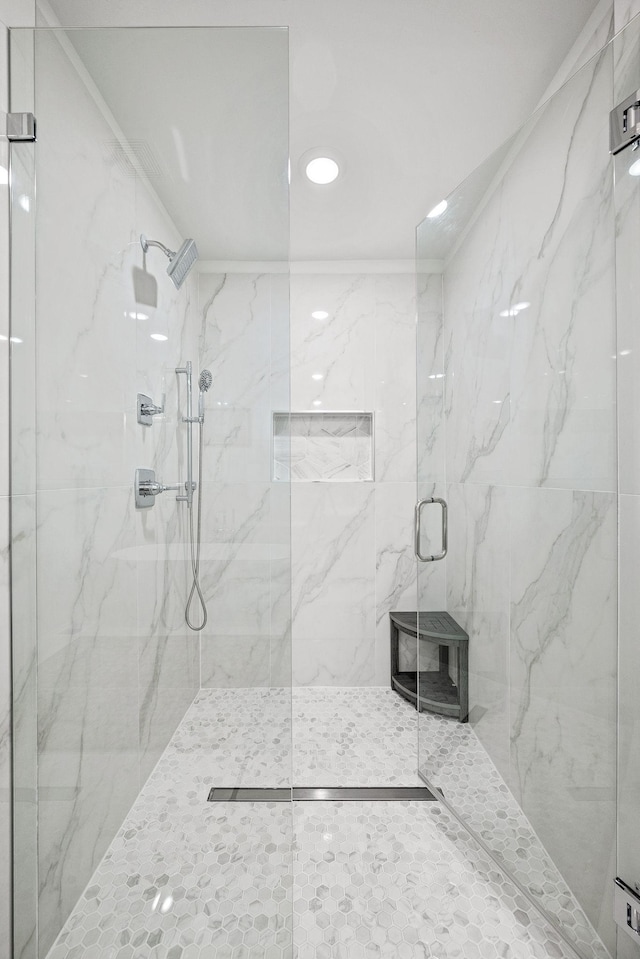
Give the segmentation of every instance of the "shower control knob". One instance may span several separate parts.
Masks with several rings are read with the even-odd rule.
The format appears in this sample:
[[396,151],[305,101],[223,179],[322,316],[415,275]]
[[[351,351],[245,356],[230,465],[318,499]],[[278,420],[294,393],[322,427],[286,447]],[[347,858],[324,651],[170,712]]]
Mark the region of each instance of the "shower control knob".
[[[156,481],[155,471],[150,469],[137,469],[135,472],[134,491],[135,497],[135,504],[137,509],[145,509],[153,506],[157,495],[166,491],[177,491],[182,488],[179,484],[171,485],[165,485]],[[183,497],[177,497],[178,500]]]
[[165,412],[165,397],[163,393],[161,406],[154,404],[152,399],[145,394],[138,393],[136,402],[137,418],[138,423],[142,425],[148,426],[152,425],[152,421],[153,416],[160,415]]

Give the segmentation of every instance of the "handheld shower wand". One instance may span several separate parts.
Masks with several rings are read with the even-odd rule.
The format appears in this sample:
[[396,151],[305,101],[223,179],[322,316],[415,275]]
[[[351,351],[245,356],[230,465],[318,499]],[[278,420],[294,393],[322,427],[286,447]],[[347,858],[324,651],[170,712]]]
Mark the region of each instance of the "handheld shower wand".
[[199,421],[202,423],[204,419],[204,396],[211,386],[213,381],[212,373],[207,369],[201,371],[198,382],[199,388],[199,402],[198,411]]

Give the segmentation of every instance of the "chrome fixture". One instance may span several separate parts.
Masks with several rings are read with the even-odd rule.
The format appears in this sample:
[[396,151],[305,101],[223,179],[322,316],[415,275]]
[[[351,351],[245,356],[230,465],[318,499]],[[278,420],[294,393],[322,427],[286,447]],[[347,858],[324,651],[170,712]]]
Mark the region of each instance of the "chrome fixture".
[[136,405],[137,411],[137,422],[142,425],[148,426],[152,425],[153,420],[153,416],[164,414],[165,408],[165,403],[166,399],[164,393],[162,396],[162,402],[160,406],[154,404],[152,399],[148,396],[138,392]]
[[187,480],[185,485],[186,491],[186,497],[177,497],[186,500],[188,508],[191,509],[193,501],[193,494],[195,487],[193,481],[192,444],[192,424],[199,421],[198,417],[193,418],[192,409],[192,365],[191,361],[187,361],[185,367],[175,368],[176,375],[185,375],[186,379],[186,392],[187,414],[182,417],[182,422],[188,424],[187,435]]
[[167,491],[176,491],[182,488],[180,484],[170,485],[166,486],[156,480],[155,470],[139,468],[135,472],[134,490],[135,494],[135,506],[139,509],[145,509],[150,508],[154,505],[156,496],[161,493]]
[[202,423],[204,419],[204,395],[211,387],[213,380],[211,372],[207,369],[201,371],[198,382],[199,390],[199,398],[198,417],[200,422]]
[[[447,553],[448,547],[448,506],[444,499],[436,497],[422,499],[416,504],[415,511],[414,540],[414,551],[417,559],[423,562],[432,562],[444,559]],[[428,504],[437,504],[441,506],[442,512],[442,545],[441,550],[438,554],[424,555],[420,551],[421,519],[422,509]]]
[[610,153],[615,155],[640,138],[640,90],[637,90],[613,109],[610,113]]
[[145,235],[141,233],[140,240],[142,249],[145,255],[150,247],[158,247],[169,259],[169,264],[166,271],[177,289],[181,287],[188,274],[199,256],[196,244],[193,239],[186,239],[177,252],[171,250],[158,241],[148,239]]
[[[198,381],[199,394],[198,415],[193,416],[193,370],[191,361],[187,361],[184,367],[175,368],[176,375],[184,375],[186,379],[186,416],[182,416],[182,422],[187,424],[187,478],[185,484],[164,485],[156,480],[155,471],[150,469],[136,469],[134,487],[136,509],[147,509],[153,506],[157,495],[166,491],[177,491],[176,500],[186,502],[189,513],[189,534],[193,580],[185,608],[185,620],[190,629],[200,632],[207,623],[207,610],[199,579],[201,543],[203,452],[204,398],[214,379],[209,369],[201,371]],[[151,399],[144,394],[138,394],[138,422],[150,426],[153,416],[164,412],[165,397],[161,406],[154,405]],[[193,424],[199,425],[198,464],[198,484],[193,481]],[[202,623],[195,626],[190,617],[190,608],[196,592],[202,609]],[[194,536],[193,497],[198,489],[197,506],[197,535]]]
[[[201,540],[202,500],[203,451],[204,395],[212,385],[213,377],[209,370],[203,370],[198,379],[199,395],[198,416],[193,416],[192,395],[192,364],[189,360],[184,367],[175,369],[176,374],[185,374],[187,386],[187,414],[181,420],[188,425],[187,438],[187,506],[189,510],[189,523],[191,558],[193,580],[185,608],[185,620],[190,629],[197,631],[203,630],[207,622],[207,610],[199,579]],[[194,422],[199,425],[198,461],[198,484],[193,483],[193,448],[192,431]],[[203,612],[201,625],[194,625],[190,617],[190,608],[196,592]],[[197,534],[194,536],[193,503],[193,492],[198,489],[197,508]]]
[[36,139],[36,122],[33,113],[8,113],[6,116],[6,137],[9,142],[34,142]]
[[619,878],[616,878],[614,896],[614,918],[617,924],[629,934],[638,945],[640,941],[640,896]]

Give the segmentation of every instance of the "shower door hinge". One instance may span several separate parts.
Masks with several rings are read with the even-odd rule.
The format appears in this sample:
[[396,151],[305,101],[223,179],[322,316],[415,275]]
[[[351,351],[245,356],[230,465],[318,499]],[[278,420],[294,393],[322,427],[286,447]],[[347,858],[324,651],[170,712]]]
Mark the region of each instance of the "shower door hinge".
[[32,142],[36,141],[36,123],[35,116],[31,113],[8,113],[6,116],[6,136],[9,141],[16,142]]
[[640,943],[640,896],[635,892],[620,878],[615,878],[614,907],[614,918],[617,924],[633,938],[637,944]]
[[615,155],[640,138],[640,89],[623,101],[610,112],[610,152]]

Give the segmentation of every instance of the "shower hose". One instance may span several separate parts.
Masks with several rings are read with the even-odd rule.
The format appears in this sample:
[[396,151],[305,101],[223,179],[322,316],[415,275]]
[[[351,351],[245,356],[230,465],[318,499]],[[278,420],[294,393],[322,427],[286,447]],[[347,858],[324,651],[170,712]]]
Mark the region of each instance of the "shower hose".
[[[185,620],[190,629],[194,631],[201,631],[207,623],[207,610],[199,580],[200,554],[201,545],[202,493],[203,458],[202,454],[203,444],[203,424],[202,419],[199,424],[198,466],[197,505],[197,539],[194,540],[194,528],[193,507],[189,511],[191,560],[193,581],[185,609]],[[202,621],[200,625],[195,625],[191,620],[190,608],[196,592],[202,611]]]

